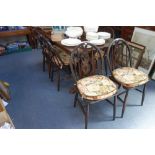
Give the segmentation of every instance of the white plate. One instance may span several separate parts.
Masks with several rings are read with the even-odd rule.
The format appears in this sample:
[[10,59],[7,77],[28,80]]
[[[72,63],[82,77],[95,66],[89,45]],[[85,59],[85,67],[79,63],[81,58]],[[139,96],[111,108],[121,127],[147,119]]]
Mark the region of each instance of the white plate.
[[82,41],[78,39],[68,38],[69,39],[65,39],[61,40],[61,44],[67,46],[76,46],[80,44],[81,42]]
[[102,39],[107,39],[111,38],[111,34],[107,32],[98,32],[99,38]]
[[92,32],[87,32],[86,35],[86,39],[89,40],[97,40],[98,38],[98,33]]
[[73,31],[71,30],[79,31],[83,33],[83,29],[80,27],[67,27],[67,31]]
[[74,38],[80,37],[82,35],[82,31],[72,30],[68,30],[64,33],[69,37]]
[[97,26],[84,26],[84,30],[86,33],[89,32],[97,32],[99,27]]
[[89,42],[95,45],[101,45],[105,44],[105,40],[103,39],[100,39],[96,40],[92,40]]

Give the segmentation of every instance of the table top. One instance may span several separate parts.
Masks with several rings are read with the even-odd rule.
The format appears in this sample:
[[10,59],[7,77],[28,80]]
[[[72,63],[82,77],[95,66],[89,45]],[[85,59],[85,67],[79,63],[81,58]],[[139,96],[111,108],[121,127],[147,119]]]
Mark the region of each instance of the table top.
[[[76,46],[71,46],[73,47],[69,46],[66,46],[61,44],[61,41],[55,41],[51,39],[53,37],[49,38],[53,41],[54,45],[60,48],[66,52],[67,54],[71,54],[71,53],[74,49]],[[101,45],[97,45],[97,47],[98,47],[102,50],[106,49],[112,41],[114,39],[108,39],[110,40],[106,40],[105,44]],[[81,39],[82,41],[86,41],[86,39]],[[64,38],[65,40],[65,37]]]

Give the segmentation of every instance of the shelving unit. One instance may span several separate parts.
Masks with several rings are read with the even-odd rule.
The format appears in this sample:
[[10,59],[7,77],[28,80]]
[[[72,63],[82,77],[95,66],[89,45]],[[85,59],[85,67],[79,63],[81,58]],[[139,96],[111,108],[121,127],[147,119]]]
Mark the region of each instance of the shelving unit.
[[[31,50],[31,48],[33,45],[31,37],[31,32],[29,28],[27,26],[27,28],[19,30],[3,31],[0,32],[0,44],[4,45],[5,47],[7,44],[8,43],[16,41],[15,42],[17,41],[17,43],[19,39],[19,41],[24,38],[25,38],[24,41],[28,42],[31,47],[23,50],[21,49],[20,49],[14,52],[19,52]],[[10,54],[11,52],[8,51],[8,50],[2,55],[6,54]]]
[[0,38],[8,37],[17,36],[26,36],[30,34],[30,30],[28,29],[25,29],[21,30],[16,30],[8,31],[4,31],[0,32]]

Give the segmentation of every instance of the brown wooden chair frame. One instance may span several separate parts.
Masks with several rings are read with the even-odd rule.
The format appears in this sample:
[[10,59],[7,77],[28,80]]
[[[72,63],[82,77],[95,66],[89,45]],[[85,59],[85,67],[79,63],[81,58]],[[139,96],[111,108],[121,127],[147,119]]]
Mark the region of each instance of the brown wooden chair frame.
[[[96,46],[90,43],[85,42],[77,46],[72,53],[71,56],[70,66],[73,78],[75,82],[75,86],[77,85],[77,81],[82,78],[85,77],[93,75],[103,75],[103,63],[101,54],[100,49]],[[117,94],[116,94],[110,97],[114,97],[114,102],[109,101],[111,100],[106,99],[93,101],[86,99],[82,97],[81,96],[78,90],[78,88],[74,99],[74,107],[76,107],[77,102],[84,115],[85,119],[85,128],[86,130],[88,126],[89,110],[90,104],[105,100],[109,103],[113,105],[113,120],[115,120],[116,114],[116,110]],[[89,64],[91,69],[90,70],[85,76],[82,70],[83,67],[82,62],[88,55],[93,57],[89,59],[92,61]],[[93,56],[97,53],[98,57],[97,59]],[[86,47],[91,46],[88,48]]]
[[[144,84],[142,90],[138,89],[137,87],[131,88],[129,88],[125,86],[120,83],[119,84],[112,75],[112,71],[115,69],[122,67],[132,67],[131,56],[131,52],[129,46],[125,40],[121,38],[116,38],[118,39],[113,40],[108,49],[107,53],[107,57],[110,68],[111,79],[116,82],[118,83],[119,87],[120,89],[121,87],[125,90],[123,91],[122,92],[118,94],[118,96],[117,96],[119,100],[123,103],[121,117],[123,117],[125,111],[127,100],[127,99],[129,92],[130,89],[135,89],[140,92],[142,93],[141,106],[143,105],[145,96],[145,92],[146,84]],[[126,52],[127,52],[125,60],[126,60],[124,65],[123,60],[124,62],[123,56],[120,58],[122,58],[121,63],[122,61],[121,65],[119,62],[119,65],[116,61],[118,57],[117,58],[119,47],[119,46],[126,47]],[[124,99],[123,100],[120,96],[123,95],[124,93],[125,95]],[[124,50],[120,51],[123,52],[123,51]],[[122,55],[124,54],[122,53],[121,53]]]

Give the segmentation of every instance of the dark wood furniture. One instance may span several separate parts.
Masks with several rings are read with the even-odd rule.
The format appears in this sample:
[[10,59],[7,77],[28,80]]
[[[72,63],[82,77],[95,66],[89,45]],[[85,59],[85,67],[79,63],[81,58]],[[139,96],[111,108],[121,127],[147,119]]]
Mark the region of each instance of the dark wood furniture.
[[129,46],[131,51],[132,61],[132,66],[136,68],[138,68],[140,66],[142,59],[143,55],[145,52],[145,46],[138,44],[133,42],[127,41],[127,43]]
[[62,77],[62,70],[64,71],[68,71],[68,73],[70,73],[69,62],[70,58],[69,55],[68,55],[61,50],[60,50],[53,45],[51,41],[47,38],[43,38],[45,39],[44,44],[44,49],[43,49],[46,60],[48,59],[49,76],[51,79],[52,82],[53,80],[54,74],[56,71],[57,75],[57,90],[60,91],[60,84]]
[[27,28],[28,29],[19,30],[5,31],[0,32],[0,38],[8,37],[17,36],[21,36],[25,35],[26,36],[30,34],[30,30]]
[[[113,106],[113,120],[115,120],[116,110],[116,101],[117,97],[115,96],[117,91],[117,88],[115,84],[107,77],[103,76],[103,57],[102,57],[100,49],[96,46],[92,44],[88,43],[84,42],[86,43],[82,43],[79,45],[72,51],[71,56],[70,66],[75,84],[77,88],[77,92],[75,95],[74,103],[74,107],[76,107],[77,102],[78,103],[84,115],[85,119],[85,129],[87,129],[88,125],[89,112],[89,108],[91,105],[104,100],[108,100],[108,104],[110,102]],[[107,99],[112,97],[114,97],[114,102],[111,102],[111,101]],[[89,46],[89,48],[86,47]]]
[[153,60],[153,65],[152,63],[151,67],[149,71],[149,74],[148,74],[151,79],[155,73],[155,60]]
[[[119,38],[114,40],[113,41],[109,47],[108,50],[108,60],[110,68],[110,75],[111,75],[113,80],[118,83],[120,89],[121,87],[125,90],[119,93],[121,94],[118,94],[118,98],[123,102],[121,117],[123,117],[125,110],[128,94],[130,89],[135,89],[142,93],[142,95],[141,106],[142,106],[144,102],[145,92],[146,83],[149,81],[148,75],[138,70],[133,67],[132,66],[131,51],[128,44],[127,43],[124,39]],[[123,94],[125,94],[125,96],[123,100],[119,96]],[[143,89],[141,90],[137,89],[138,86],[143,86]]]
[[59,92],[60,88],[61,74],[62,70],[68,71],[68,73],[70,73],[69,64],[69,59],[70,59],[69,55],[65,53],[62,49],[55,46],[49,36],[42,28],[38,27],[33,27],[31,30],[34,36],[34,38],[37,42],[37,48],[39,43],[42,50],[43,58],[43,71],[45,71],[45,66],[47,63],[49,78],[51,78],[51,81],[53,81],[53,77],[55,72],[57,73],[57,89]]
[[22,30],[19,30],[5,31],[0,32],[0,39],[2,39],[8,37],[15,37],[22,36],[26,36],[29,43],[32,48],[34,47],[34,44],[32,39],[32,35],[30,30],[29,27],[26,28]]
[[[72,51],[74,50],[75,46],[74,47],[66,46],[61,44],[61,41],[53,41],[54,45],[60,48],[66,52],[67,54],[71,55]],[[98,45],[97,47],[101,49],[102,50],[106,49],[112,41],[114,39],[110,39],[107,41],[106,42],[104,45]],[[87,40],[82,40],[85,41]]]
[[43,33],[43,35],[44,35],[49,38],[50,38],[52,31],[53,30],[48,27],[43,26],[41,27],[38,26],[36,27],[29,26],[28,28],[30,32],[30,34],[28,38],[29,39],[31,43],[31,47],[35,49],[38,48],[39,48],[39,44],[36,32],[37,31],[41,33]]

